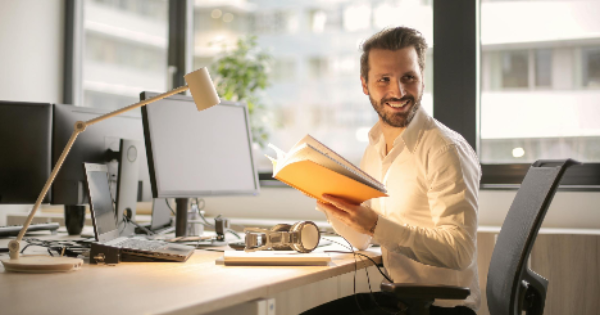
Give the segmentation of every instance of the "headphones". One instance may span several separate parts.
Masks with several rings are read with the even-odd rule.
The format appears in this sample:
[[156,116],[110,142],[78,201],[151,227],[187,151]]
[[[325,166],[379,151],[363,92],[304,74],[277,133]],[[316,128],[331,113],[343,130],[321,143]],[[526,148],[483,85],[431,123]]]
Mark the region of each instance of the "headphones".
[[245,228],[245,251],[248,252],[271,249],[280,250],[294,250],[301,253],[308,253],[312,251],[318,246],[320,239],[320,232],[316,224],[311,221],[301,221],[292,225],[286,224],[277,224],[269,230],[258,228]]

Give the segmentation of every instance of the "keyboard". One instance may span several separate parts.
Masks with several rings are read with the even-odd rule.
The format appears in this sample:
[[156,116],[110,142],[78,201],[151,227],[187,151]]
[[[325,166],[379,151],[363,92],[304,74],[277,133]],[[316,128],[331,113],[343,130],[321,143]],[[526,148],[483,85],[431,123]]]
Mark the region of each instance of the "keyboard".
[[154,241],[143,240],[137,239],[126,239],[116,242],[110,245],[115,247],[135,249],[144,250],[150,251],[165,247],[165,243]]
[[[45,223],[30,224],[26,232],[39,231],[51,231],[52,234],[56,234],[57,229],[59,228],[59,224],[55,222]],[[0,226],[0,237],[13,236],[17,236],[23,227],[23,225],[12,225],[10,226]]]

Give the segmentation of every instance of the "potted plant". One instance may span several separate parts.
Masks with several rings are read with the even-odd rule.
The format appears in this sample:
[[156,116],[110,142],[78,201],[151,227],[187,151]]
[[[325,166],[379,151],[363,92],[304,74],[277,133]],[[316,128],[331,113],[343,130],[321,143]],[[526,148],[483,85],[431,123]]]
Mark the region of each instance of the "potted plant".
[[264,90],[269,86],[269,76],[270,62],[272,58],[269,54],[257,46],[257,39],[254,35],[238,39],[235,48],[226,52],[224,55],[219,58],[210,66],[218,94],[223,98],[227,100],[247,102],[253,138],[253,142],[264,148],[269,139],[269,134],[264,121],[265,107],[257,93]]

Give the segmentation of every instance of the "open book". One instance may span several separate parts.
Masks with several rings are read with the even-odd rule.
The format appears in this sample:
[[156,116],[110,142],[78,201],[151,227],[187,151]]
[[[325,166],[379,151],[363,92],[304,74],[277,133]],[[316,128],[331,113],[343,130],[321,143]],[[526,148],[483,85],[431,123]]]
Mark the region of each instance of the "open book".
[[335,195],[356,203],[361,203],[372,198],[387,196],[385,186],[369,175],[311,136],[307,135],[293,146],[287,154],[270,143],[269,146],[277,152],[277,158],[268,157],[274,164],[273,177],[297,189],[310,197],[323,201],[321,195],[326,194]]

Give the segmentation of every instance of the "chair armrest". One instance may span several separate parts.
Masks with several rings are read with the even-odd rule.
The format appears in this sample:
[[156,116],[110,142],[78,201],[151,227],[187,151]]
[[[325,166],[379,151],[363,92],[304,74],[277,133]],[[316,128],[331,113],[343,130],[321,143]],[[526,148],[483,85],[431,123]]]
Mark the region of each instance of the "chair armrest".
[[470,294],[470,289],[462,287],[438,285],[422,285],[399,283],[394,283],[382,282],[381,286],[381,290],[385,292],[393,293],[398,297],[410,299],[424,299],[428,300],[439,299],[443,299],[462,300],[467,298]]

